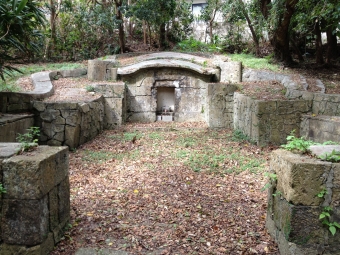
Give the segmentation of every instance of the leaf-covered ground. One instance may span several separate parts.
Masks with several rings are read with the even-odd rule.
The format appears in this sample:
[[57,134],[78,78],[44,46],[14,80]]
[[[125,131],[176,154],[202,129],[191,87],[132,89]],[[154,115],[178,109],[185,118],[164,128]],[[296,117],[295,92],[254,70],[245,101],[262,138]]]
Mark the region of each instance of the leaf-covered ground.
[[114,250],[124,250],[132,254],[278,254],[277,247],[265,230],[266,204],[266,192],[260,192],[266,181],[263,174],[267,167],[270,148],[260,148],[245,141],[246,137],[228,130],[210,130],[201,123],[177,124],[158,123],[145,125],[129,125],[118,131],[106,131],[93,140],[70,154],[71,210],[71,227],[66,233],[64,238],[51,254],[74,254],[79,247],[108,248]]

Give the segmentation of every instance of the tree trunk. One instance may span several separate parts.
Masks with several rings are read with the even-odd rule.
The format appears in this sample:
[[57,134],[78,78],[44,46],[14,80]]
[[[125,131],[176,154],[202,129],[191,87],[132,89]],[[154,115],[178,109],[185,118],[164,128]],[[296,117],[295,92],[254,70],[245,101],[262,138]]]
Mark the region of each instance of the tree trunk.
[[332,60],[336,59],[339,55],[339,53],[337,49],[337,38],[336,34],[333,34],[333,28],[329,26],[326,32],[327,36],[327,47],[326,58],[326,62],[327,64],[331,64],[331,60]]
[[143,20],[143,40],[145,46],[147,43],[147,30],[145,20]]
[[286,4],[285,5],[286,9],[281,20],[278,25],[277,29],[275,30],[271,39],[271,43],[274,48],[274,54],[276,59],[283,62],[287,65],[291,65],[293,62],[290,52],[289,47],[290,36],[289,35],[289,30],[290,22],[295,10],[295,7],[298,2],[298,0],[286,0]]
[[243,0],[239,0],[239,2],[241,6],[243,14],[245,17],[248,25],[250,29],[255,46],[256,50],[256,56],[259,56],[260,53],[259,48],[259,40],[257,36],[253,26],[246,9],[244,4]]
[[56,4],[54,0],[50,0],[49,2],[51,14],[50,12],[50,21],[51,33],[51,37],[50,44],[47,50],[47,55],[49,59],[51,57],[51,53],[54,49],[56,44],[56,19],[57,15]]
[[316,63],[319,64],[324,64],[323,54],[322,43],[321,31],[320,26],[318,22],[316,22],[315,25],[314,32],[316,36],[316,40],[315,44],[316,50]]
[[122,0],[114,0],[116,9],[116,19],[118,20],[119,24],[118,23],[119,35],[119,40],[120,52],[123,53],[124,53],[125,45],[125,41],[124,26],[124,22],[122,16],[122,14],[119,8],[120,8],[122,4]]
[[271,2],[271,0],[260,0],[260,4],[261,12],[266,20],[267,20],[267,19],[269,15],[270,6],[269,5]]
[[166,30],[165,28],[166,24],[164,23],[163,22],[160,26],[160,33],[159,42],[160,50],[164,50],[166,46]]

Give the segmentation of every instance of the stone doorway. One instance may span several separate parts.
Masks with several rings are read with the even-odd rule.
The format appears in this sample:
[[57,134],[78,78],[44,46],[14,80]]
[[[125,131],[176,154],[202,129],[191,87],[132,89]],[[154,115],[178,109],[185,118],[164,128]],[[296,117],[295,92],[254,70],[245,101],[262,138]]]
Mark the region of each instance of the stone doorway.
[[174,121],[175,105],[175,87],[157,87],[157,108],[156,113],[157,117],[157,121]]

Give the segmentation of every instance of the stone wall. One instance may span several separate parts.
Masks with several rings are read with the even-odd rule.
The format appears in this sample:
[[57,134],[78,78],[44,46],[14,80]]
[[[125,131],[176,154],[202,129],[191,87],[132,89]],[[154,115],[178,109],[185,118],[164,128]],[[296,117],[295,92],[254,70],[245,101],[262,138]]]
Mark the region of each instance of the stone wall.
[[19,134],[23,134],[27,133],[27,129],[28,129],[34,125],[34,115],[32,114],[5,114],[2,116],[0,116],[0,142],[15,142],[18,135]]
[[256,100],[235,91],[234,98],[234,108],[233,113],[234,125],[234,129],[242,131],[242,132],[259,145],[265,145],[269,143],[278,145],[286,143],[286,138],[292,130],[296,130],[296,135],[299,135],[300,131],[300,118],[302,114],[306,114],[311,108],[311,101],[299,100],[275,101],[268,101]]
[[233,128],[233,103],[234,91],[237,91],[237,86],[229,84],[223,83],[208,83],[207,110],[207,122],[210,128]]
[[32,97],[33,96],[26,94],[22,93],[6,92],[1,92],[0,95],[0,102],[1,112],[4,113],[16,113],[29,112],[32,108],[32,103],[31,105]]
[[1,182],[6,190],[6,193],[1,194],[0,205],[2,209],[0,225],[0,254],[24,254],[45,255],[52,251],[56,243],[60,241],[63,235],[63,231],[70,219],[70,195],[68,165],[68,151],[67,147],[56,147],[40,146],[35,150],[29,154],[17,155],[3,159],[0,152],[0,172]]
[[[333,237],[328,229],[319,218],[324,206],[331,206],[333,210],[332,212],[331,221],[340,222],[340,164],[336,164],[322,161],[316,159],[282,150],[273,151],[270,166],[270,171],[277,174],[277,180],[272,180],[272,186],[268,193],[267,229],[278,244],[281,255],[306,255],[329,254],[339,254],[340,246],[340,234],[337,232]],[[323,199],[316,195],[323,190],[328,190]]]
[[301,130],[300,135],[316,142],[322,143],[327,141],[340,142],[340,117],[336,116],[325,116],[321,115],[317,116],[309,115],[303,115],[301,123]]
[[91,102],[75,103],[60,102],[56,103],[50,103],[39,101],[34,101],[33,106],[36,118],[35,121],[35,126],[40,127],[41,133],[39,140],[40,143],[55,146],[65,145],[72,149],[77,147],[82,144],[95,138],[98,134],[102,132],[104,124],[103,118],[104,114],[104,108],[103,97],[100,98]]
[[126,104],[126,121],[133,122],[153,122],[156,120],[157,98],[157,87],[167,87],[174,88],[175,98],[175,110],[174,121],[182,122],[187,121],[205,121],[206,117],[205,111],[207,108],[206,97],[207,99],[207,84],[214,78],[210,75],[205,75],[182,69],[174,68],[154,68],[150,69],[143,69],[133,74],[125,75],[121,75],[121,79],[125,81],[127,85]]
[[312,112],[315,114],[319,115],[340,116],[340,95],[325,94],[315,93],[313,99],[313,103]]
[[119,82],[115,84],[105,84],[95,85],[95,92],[98,92],[102,94],[104,98],[104,110],[103,129],[113,129],[121,126],[124,122],[126,110],[125,102],[126,92],[125,84],[123,82]]

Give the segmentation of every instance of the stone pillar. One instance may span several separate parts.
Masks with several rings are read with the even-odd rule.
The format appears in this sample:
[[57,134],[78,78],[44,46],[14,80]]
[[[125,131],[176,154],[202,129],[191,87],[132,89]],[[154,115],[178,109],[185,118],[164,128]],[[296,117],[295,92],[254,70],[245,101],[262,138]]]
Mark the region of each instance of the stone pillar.
[[219,65],[221,69],[220,80],[221,83],[231,82],[232,83],[237,83],[242,81],[242,63],[240,62],[221,62]]
[[[269,232],[278,244],[281,255],[306,255],[329,254],[339,254],[340,248],[340,230],[333,236],[326,225],[319,218],[324,206],[330,206],[332,209],[330,223],[334,221],[340,223],[340,212],[339,208],[340,196],[340,164],[335,164],[318,160],[305,155],[295,154],[288,151],[278,150],[272,153],[270,168],[271,172],[276,174],[276,178],[272,179],[270,188],[268,194],[268,207],[266,225]],[[322,191],[327,191],[321,199],[318,194]]]
[[0,168],[3,174],[2,183],[7,192],[2,195],[3,198],[1,202],[2,212],[0,224],[2,235],[2,242],[0,249],[0,254],[32,254],[41,255],[48,254],[60,240],[63,235],[63,231],[70,218],[70,192],[68,170],[68,147],[56,147],[40,146],[28,155],[15,155],[2,161]]
[[111,78],[111,73],[110,69],[113,68],[114,64],[112,61],[106,60],[99,60],[95,59],[97,60],[88,60],[88,79],[91,80],[102,81],[107,80]]

